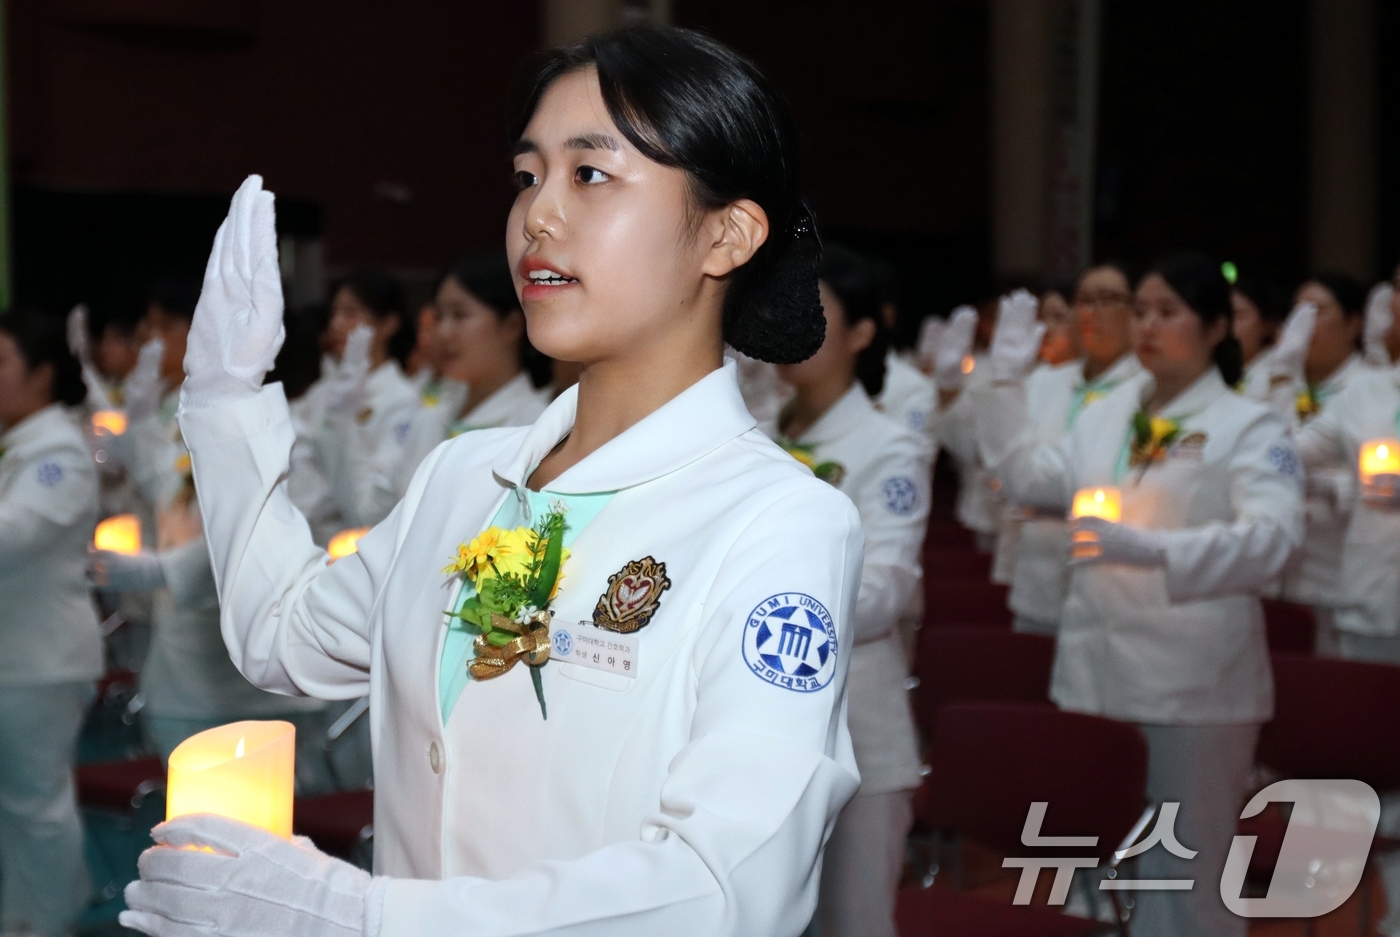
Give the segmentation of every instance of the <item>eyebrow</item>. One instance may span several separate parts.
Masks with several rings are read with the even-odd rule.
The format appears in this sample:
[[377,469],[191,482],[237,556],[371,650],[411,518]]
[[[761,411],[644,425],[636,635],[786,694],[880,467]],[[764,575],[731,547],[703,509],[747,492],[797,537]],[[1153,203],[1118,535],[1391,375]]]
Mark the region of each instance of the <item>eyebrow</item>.
[[[613,152],[619,152],[623,149],[617,139],[608,134],[595,132],[572,137],[567,140],[564,145],[566,149],[579,150],[607,150]],[[528,138],[520,138],[512,148],[512,157],[528,153],[541,153],[541,147],[534,141]]]

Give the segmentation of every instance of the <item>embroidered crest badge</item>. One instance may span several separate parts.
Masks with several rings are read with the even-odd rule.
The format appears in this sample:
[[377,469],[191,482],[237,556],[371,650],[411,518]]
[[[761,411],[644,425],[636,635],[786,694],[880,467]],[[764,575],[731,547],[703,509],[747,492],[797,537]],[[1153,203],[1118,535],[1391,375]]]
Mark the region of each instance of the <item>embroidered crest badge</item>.
[[662,593],[671,587],[671,581],[667,578],[665,564],[649,556],[629,562],[618,572],[609,577],[607,589],[599,599],[593,613],[593,623],[603,629],[620,633],[632,633],[646,626],[657,611]]

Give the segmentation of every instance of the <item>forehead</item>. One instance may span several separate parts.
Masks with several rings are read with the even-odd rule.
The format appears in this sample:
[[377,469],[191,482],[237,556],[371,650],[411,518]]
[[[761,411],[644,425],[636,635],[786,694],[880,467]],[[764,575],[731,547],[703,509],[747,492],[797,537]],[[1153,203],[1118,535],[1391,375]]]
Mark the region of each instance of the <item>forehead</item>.
[[1335,298],[1329,289],[1321,283],[1316,281],[1308,281],[1298,288],[1297,297],[1299,301],[1309,301],[1319,304],[1334,303]]
[[521,143],[541,149],[557,149],[569,142],[602,135],[611,137],[624,148],[631,148],[609,116],[595,68],[589,67],[567,73],[554,80],[543,93],[522,135]]

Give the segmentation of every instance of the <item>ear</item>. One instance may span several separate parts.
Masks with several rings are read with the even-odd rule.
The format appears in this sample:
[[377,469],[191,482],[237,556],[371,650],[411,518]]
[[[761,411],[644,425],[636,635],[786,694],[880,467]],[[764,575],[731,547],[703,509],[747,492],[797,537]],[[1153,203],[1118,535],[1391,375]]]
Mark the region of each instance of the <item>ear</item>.
[[872,319],[866,318],[847,329],[847,343],[848,351],[852,354],[858,354],[870,346],[877,333],[877,323]]
[[1227,337],[1230,330],[1231,322],[1229,318],[1222,316],[1214,321],[1205,331],[1206,342],[1213,348]]
[[702,235],[709,240],[709,249],[701,271],[710,277],[723,278],[750,260],[770,236],[769,221],[765,211],[755,202],[749,199],[740,199],[710,214],[702,227]]

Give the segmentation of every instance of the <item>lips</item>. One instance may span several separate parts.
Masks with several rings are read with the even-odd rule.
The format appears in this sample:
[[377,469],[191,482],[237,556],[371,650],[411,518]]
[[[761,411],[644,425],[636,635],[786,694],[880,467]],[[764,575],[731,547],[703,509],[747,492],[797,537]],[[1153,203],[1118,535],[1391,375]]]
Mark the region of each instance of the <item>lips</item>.
[[525,284],[522,293],[522,300],[536,300],[543,299],[558,291],[567,289],[578,284],[578,279],[562,267],[536,255],[528,255],[521,260],[518,269]]

